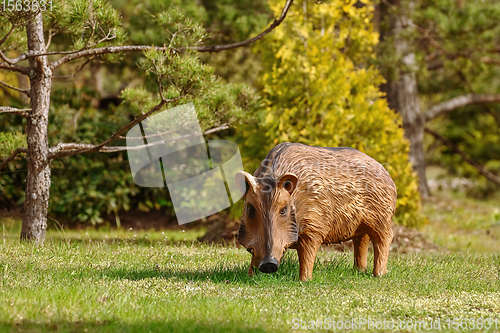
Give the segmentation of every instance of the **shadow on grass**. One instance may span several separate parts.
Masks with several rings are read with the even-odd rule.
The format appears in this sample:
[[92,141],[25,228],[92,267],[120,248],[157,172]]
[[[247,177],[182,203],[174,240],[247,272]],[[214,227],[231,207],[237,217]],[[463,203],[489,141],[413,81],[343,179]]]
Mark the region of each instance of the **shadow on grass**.
[[0,331],[5,332],[135,332],[214,332],[265,332],[264,328],[250,327],[242,322],[233,322],[213,320],[208,321],[187,319],[170,320],[166,317],[164,321],[158,321],[160,320],[129,323],[115,319],[93,322],[88,321],[84,322],[55,321],[50,323],[40,323],[24,320],[12,324],[10,323],[0,322]]
[[185,246],[189,247],[201,244],[203,244],[197,240],[175,240],[153,239],[149,239],[139,238],[135,239],[131,238],[99,238],[95,237],[77,238],[70,238],[66,239],[61,237],[54,237],[52,235],[46,238],[45,243],[48,244],[63,245],[68,247],[75,245],[89,245],[94,244],[117,245],[126,244],[130,245],[147,246],[155,246],[159,245],[164,246]]
[[[105,268],[99,271],[99,276],[115,279],[126,279],[135,281],[149,278],[176,279],[188,282],[193,281],[210,281],[216,283],[239,283],[255,285],[260,282],[282,283],[299,282],[299,264],[297,259],[287,254],[276,273],[270,274],[264,274],[255,269],[253,278],[248,276],[248,263],[221,263],[213,268],[205,269],[198,269],[194,268],[188,269],[163,269],[159,267],[145,268]],[[332,281],[342,279],[348,276],[358,276],[370,277],[372,273],[360,273],[355,270],[348,264],[344,258],[338,258],[327,262],[322,262],[316,261],[313,276],[312,282],[323,283],[329,280]]]
[[222,263],[212,268],[206,269],[198,268],[186,269],[178,268],[180,269],[142,268],[106,268],[100,271],[101,276],[113,279],[118,279],[139,280],[151,278],[157,278],[179,280],[188,282],[193,281],[210,281],[216,283],[235,283],[254,284],[259,281],[265,280],[292,281],[298,281],[298,263],[292,261],[288,261],[283,263],[278,272],[273,274],[264,274],[255,269],[254,277],[250,278],[247,273],[248,271],[248,263],[242,264],[234,264]]
[[138,268],[106,268],[101,270],[99,274],[101,276],[113,279],[124,279],[136,281],[138,280],[154,278],[169,279],[177,279],[189,281],[210,281],[218,283],[239,282],[249,282],[250,280],[247,274],[247,269],[241,266],[227,267],[220,266],[210,269],[166,269],[146,268],[142,269]]

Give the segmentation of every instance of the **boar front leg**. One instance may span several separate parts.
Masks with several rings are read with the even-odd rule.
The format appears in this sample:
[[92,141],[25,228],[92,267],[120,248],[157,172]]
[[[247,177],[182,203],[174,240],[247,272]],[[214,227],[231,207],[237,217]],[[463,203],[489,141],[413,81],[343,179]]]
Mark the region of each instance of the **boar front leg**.
[[387,273],[387,269],[388,259],[390,248],[393,237],[393,231],[391,226],[388,227],[374,235],[376,237],[371,237],[374,248],[374,263],[373,276],[381,276]]
[[248,273],[248,275],[251,279],[254,275],[254,271],[251,263],[250,265],[247,275]]
[[297,246],[297,250],[299,259],[300,271],[300,281],[306,281],[312,278],[312,274],[315,258],[320,247],[322,242],[316,239],[305,236],[304,238],[300,238]]

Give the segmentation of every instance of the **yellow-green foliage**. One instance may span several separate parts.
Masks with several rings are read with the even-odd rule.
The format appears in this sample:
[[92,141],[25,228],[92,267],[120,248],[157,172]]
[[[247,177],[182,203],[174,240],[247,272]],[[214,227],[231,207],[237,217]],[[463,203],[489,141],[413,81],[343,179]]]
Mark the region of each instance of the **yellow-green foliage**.
[[[394,180],[398,189],[397,222],[409,226],[417,226],[424,222],[420,212],[420,200],[417,189],[417,180],[408,160],[409,143],[404,139],[401,118],[390,109],[379,88],[384,80],[375,67],[367,65],[369,58],[374,56],[373,48],[378,41],[378,36],[371,24],[373,7],[367,0],[362,8],[356,8],[353,1],[334,0],[323,4],[302,0],[294,3],[285,21],[257,49],[261,52],[265,70],[262,80],[266,109],[261,116],[259,133],[249,132],[244,133],[245,147],[250,147],[249,152],[262,158],[272,146],[284,141],[305,143],[309,145],[334,147],[342,146],[355,148],[371,156],[384,165]],[[270,5],[276,15],[280,12],[283,1],[271,0]],[[246,159],[246,166],[253,170],[258,162],[254,159]]]

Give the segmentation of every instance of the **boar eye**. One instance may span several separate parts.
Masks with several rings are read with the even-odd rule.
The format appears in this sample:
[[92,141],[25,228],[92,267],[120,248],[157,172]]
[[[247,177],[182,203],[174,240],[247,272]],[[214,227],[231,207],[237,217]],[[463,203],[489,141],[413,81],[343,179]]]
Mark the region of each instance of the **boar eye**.
[[247,206],[247,214],[249,218],[254,218],[255,216],[255,209],[253,205],[249,204]]
[[283,207],[280,211],[280,215],[285,215],[287,212],[287,206]]
[[254,254],[254,250],[251,248],[247,249],[247,250],[252,256]]

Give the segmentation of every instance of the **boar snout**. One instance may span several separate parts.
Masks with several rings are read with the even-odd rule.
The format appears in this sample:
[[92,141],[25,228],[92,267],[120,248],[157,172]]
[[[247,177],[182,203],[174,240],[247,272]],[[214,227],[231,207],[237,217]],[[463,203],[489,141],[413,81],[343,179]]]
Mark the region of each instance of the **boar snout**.
[[274,273],[278,270],[279,266],[279,264],[278,260],[271,255],[262,259],[259,265],[259,270],[263,273]]

